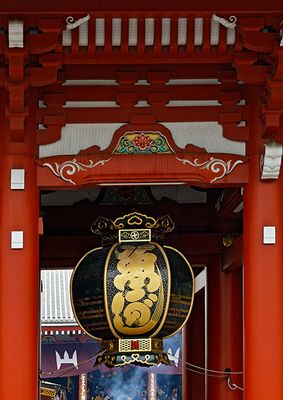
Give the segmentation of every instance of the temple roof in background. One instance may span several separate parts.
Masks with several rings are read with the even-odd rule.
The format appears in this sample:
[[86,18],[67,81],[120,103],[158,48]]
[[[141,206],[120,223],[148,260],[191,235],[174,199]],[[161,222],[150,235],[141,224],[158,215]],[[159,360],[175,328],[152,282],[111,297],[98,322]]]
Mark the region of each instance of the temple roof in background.
[[60,270],[56,269],[57,270],[41,270],[41,324],[44,330],[49,330],[55,326],[55,330],[60,327],[71,327],[77,326],[77,324],[72,310],[69,290],[72,271],[71,269],[64,269]]

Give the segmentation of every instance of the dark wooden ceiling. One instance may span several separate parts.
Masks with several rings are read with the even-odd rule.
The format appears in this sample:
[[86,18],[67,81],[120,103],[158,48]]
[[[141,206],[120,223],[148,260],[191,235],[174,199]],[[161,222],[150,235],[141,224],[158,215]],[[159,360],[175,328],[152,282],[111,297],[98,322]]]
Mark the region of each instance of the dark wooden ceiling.
[[[98,196],[97,200],[93,202],[85,199],[71,206],[55,205],[45,205],[41,207],[44,229],[44,233],[41,239],[40,268],[73,268],[82,256],[88,251],[101,245],[101,238],[91,232],[90,227],[94,220],[101,215],[113,219],[134,211],[145,213],[155,218],[166,214],[170,215],[176,225],[174,231],[166,236],[166,244],[175,247],[186,255],[193,265],[207,264],[209,256],[215,254],[222,254],[225,249],[223,239],[229,237],[235,238],[242,234],[242,212],[236,213],[231,210],[227,210],[221,214],[219,207],[217,211],[216,205],[220,196],[224,197],[221,189],[207,189],[207,203],[190,203],[180,204],[175,201],[164,198],[159,201],[150,198],[150,204],[117,204],[117,199],[108,205],[103,204],[103,196]],[[228,204],[240,189],[230,189]],[[241,200],[240,195],[237,202]]]

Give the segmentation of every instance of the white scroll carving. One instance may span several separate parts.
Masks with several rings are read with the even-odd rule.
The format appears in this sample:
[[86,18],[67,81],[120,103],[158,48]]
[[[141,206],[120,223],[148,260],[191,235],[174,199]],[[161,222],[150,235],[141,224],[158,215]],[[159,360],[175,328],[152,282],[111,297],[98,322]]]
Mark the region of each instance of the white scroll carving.
[[213,157],[210,157],[210,159],[203,162],[199,162],[197,158],[192,161],[176,157],[176,159],[184,164],[188,164],[192,166],[197,168],[210,170],[213,173],[218,175],[213,179],[209,182],[212,183],[221,179],[226,175],[227,175],[232,172],[235,167],[239,164],[241,164],[244,162],[241,160],[237,160],[233,163],[232,164],[232,160],[225,161],[221,159],[217,159]]
[[9,20],[8,33],[8,42],[9,48],[23,48],[24,46],[24,36],[23,21],[19,20]]
[[72,16],[68,16],[66,19],[66,24],[67,22],[66,29],[66,30],[70,30],[74,29],[90,19],[90,15],[89,14],[75,21],[73,17]]
[[261,158],[261,179],[278,179],[280,171],[282,156],[282,144],[281,144],[277,142],[272,142],[265,144],[264,153],[262,157]]
[[94,160],[89,160],[89,164],[84,164],[80,162],[75,159],[66,161],[60,164],[56,162],[52,163],[54,164],[48,163],[44,163],[43,166],[45,166],[49,168],[56,176],[62,179],[67,182],[69,182],[74,185],[76,185],[76,183],[71,179],[67,177],[75,174],[80,171],[86,171],[87,169],[91,169],[96,167],[99,165],[103,165],[107,162],[111,160],[111,158],[110,158],[106,160],[100,160],[96,162],[92,161]]
[[224,26],[229,29],[235,29],[237,20],[237,17],[235,16],[230,16],[228,20],[224,18],[220,17],[215,14],[213,14],[212,17],[213,20]]

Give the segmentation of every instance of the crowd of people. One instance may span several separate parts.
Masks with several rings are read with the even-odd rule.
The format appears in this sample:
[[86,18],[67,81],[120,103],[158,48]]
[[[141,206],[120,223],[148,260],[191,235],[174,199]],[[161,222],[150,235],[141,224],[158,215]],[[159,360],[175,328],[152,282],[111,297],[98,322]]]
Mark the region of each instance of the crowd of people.
[[126,370],[116,369],[104,372],[95,371],[89,374],[88,378],[89,396],[89,400],[147,400],[147,375],[140,371],[134,368],[130,368]]
[[[98,370],[89,374],[88,379],[88,400],[148,400],[148,372],[140,369],[130,368],[127,370],[116,369],[102,373]],[[181,375],[157,375],[156,386],[156,400],[182,400],[182,390]]]
[[157,389],[156,400],[182,400],[181,389],[180,387],[173,387],[173,389],[171,385],[157,385]]
[[[148,370],[143,368],[134,368],[120,368],[102,371],[97,369],[88,374],[87,387],[87,400],[149,400],[148,389]],[[155,396],[156,400],[182,400],[182,375],[176,375],[156,374],[156,381]],[[52,379],[53,382],[59,384],[61,387],[56,400],[77,400],[79,391],[78,380],[78,376],[67,378],[58,378]]]
[[[145,390],[141,393],[137,390],[133,392],[135,393],[125,393],[123,394],[119,393],[117,398],[114,394],[114,397],[109,395],[109,394],[103,392],[103,391],[98,394],[94,394],[91,399],[94,400],[125,400],[146,400],[148,399],[148,395],[147,390]],[[166,392],[166,388],[157,387],[157,391],[156,396],[156,400],[181,400],[181,392],[178,393],[178,389],[173,387],[173,391]]]

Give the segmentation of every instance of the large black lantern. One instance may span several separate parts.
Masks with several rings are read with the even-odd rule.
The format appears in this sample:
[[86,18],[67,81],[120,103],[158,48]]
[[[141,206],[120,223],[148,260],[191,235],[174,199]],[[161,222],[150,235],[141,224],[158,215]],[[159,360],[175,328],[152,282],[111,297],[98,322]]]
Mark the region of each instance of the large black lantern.
[[73,310],[78,323],[84,332],[93,338],[101,340],[101,351],[96,360],[96,365],[104,364],[110,367],[121,366],[132,363],[146,366],[150,366],[161,363],[170,364],[167,354],[163,352],[162,339],[171,336],[181,329],[188,319],[192,307],[194,290],[193,272],[186,258],[177,250],[171,247],[162,245],[165,233],[171,232],[175,227],[169,215],[155,219],[146,215],[135,212],[118,218],[114,221],[101,217],[96,220],[92,226],[92,232],[102,235],[102,247],[94,249],[84,255],[77,265],[73,273],[71,281],[71,297]]

